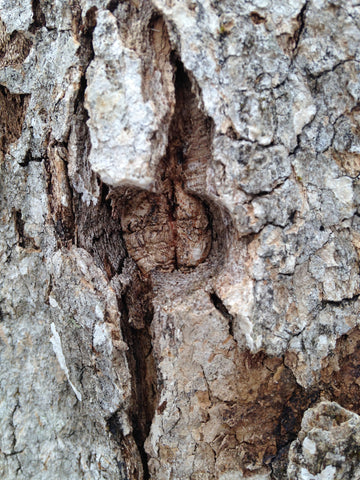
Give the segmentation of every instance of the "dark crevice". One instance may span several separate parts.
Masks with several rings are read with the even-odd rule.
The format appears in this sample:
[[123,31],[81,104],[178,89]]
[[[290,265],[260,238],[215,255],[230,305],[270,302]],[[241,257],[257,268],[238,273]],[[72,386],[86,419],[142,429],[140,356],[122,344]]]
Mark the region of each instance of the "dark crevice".
[[92,7],[86,12],[84,24],[80,26],[81,35],[80,39],[81,47],[79,54],[80,58],[84,58],[86,67],[85,71],[88,66],[90,62],[94,57],[93,42],[93,34],[96,24],[97,7]]
[[36,244],[33,238],[26,235],[24,229],[25,231],[25,221],[23,220],[21,211],[15,209],[13,213],[14,216],[15,228],[17,235],[17,242],[20,248],[25,248],[32,249],[37,251],[41,249],[36,245]]
[[254,11],[250,13],[250,17],[253,23],[257,25],[261,24],[266,22],[266,18],[261,15],[257,12]]
[[32,0],[33,21],[29,28],[30,33],[35,33],[37,29],[41,28],[45,26],[46,26],[46,21],[45,16],[41,9],[40,0]]
[[308,6],[309,1],[307,0],[303,6],[300,12],[297,17],[297,20],[299,24],[299,26],[295,32],[293,38],[294,43],[293,52],[296,52],[298,48],[301,37],[302,34],[305,28],[306,14],[306,13]]
[[269,196],[274,193],[281,189],[286,181],[288,180],[290,176],[288,176],[283,179],[269,190],[262,190],[254,194],[254,193],[247,194],[251,196],[251,201],[255,199],[259,199],[260,198]]
[[30,149],[29,149],[26,154],[22,162],[19,162],[19,165],[23,167],[27,167],[31,162],[39,162],[39,164],[42,160],[42,158],[40,157],[33,157]]
[[[211,157],[211,150],[213,131],[213,121],[200,109],[199,100],[201,93],[195,81],[186,70],[177,53],[172,51],[170,55],[170,63],[172,64],[175,76],[174,80],[175,94],[175,110],[171,122],[169,130],[168,145],[163,175],[167,178],[171,178],[174,184],[180,183],[183,188],[189,191],[204,190],[207,165]],[[195,167],[195,174],[190,170]]]
[[114,459],[115,462],[119,471],[119,480],[143,480],[143,472],[139,471],[138,462],[138,452],[134,449],[137,449],[130,435],[124,435],[118,412],[115,412],[107,421],[107,428],[111,435],[113,440],[118,447],[121,455],[117,455]]
[[15,211],[14,213],[15,227],[18,237],[18,244],[21,248],[25,248],[24,227],[24,220],[23,222],[21,211]]
[[347,297],[343,298],[342,299],[338,301],[328,300],[322,300],[321,305],[321,309],[323,309],[327,306],[333,306],[335,307],[344,306],[344,304],[349,304],[357,301],[360,295],[358,294],[355,295],[351,297]]
[[301,427],[301,423],[304,412],[319,400],[320,393],[318,389],[308,390],[297,384],[296,388],[291,397],[284,406],[281,415],[280,420],[274,433],[277,439],[277,452],[278,452],[285,448],[289,448],[292,441],[295,440]]
[[20,404],[18,398],[16,402],[16,403],[11,413],[11,415],[9,419],[10,426],[12,430],[12,439],[11,452],[7,455],[15,455],[22,452],[24,449],[20,451],[15,451],[15,447],[17,442],[16,433],[16,428],[14,424],[14,417],[15,413],[19,408],[20,410]]
[[[154,357],[152,354],[152,345],[150,329],[149,330],[153,314],[151,305],[147,305],[147,312],[143,312],[143,328],[136,328],[131,325],[131,311],[128,309],[134,309],[133,300],[128,297],[132,294],[130,286],[128,294],[124,294],[121,299],[120,304],[122,313],[121,318],[121,328],[123,337],[128,346],[127,355],[127,360],[131,374],[132,390],[132,396],[130,412],[130,417],[133,430],[133,436],[139,451],[143,467],[143,480],[149,479],[148,458],[144,448],[145,441],[149,434],[158,399],[157,388],[157,375]],[[129,300],[133,302],[129,307]],[[145,290],[148,287],[144,285]]]
[[215,307],[228,322],[229,326],[229,333],[233,338],[234,334],[233,326],[234,324],[234,315],[230,314],[226,307],[221,300],[215,293],[211,293],[210,296],[211,301]]
[[112,13],[114,12],[120,3],[120,0],[110,0],[107,5],[106,8]]
[[332,68],[325,69],[319,72],[315,73],[311,72],[309,68],[305,68],[306,74],[309,78],[310,79],[315,81],[315,87],[312,91],[317,91],[318,84],[317,81],[322,77],[332,72],[334,72],[340,67],[348,63],[358,63],[360,62],[353,57],[352,57],[340,61],[331,67]]
[[79,114],[81,109],[82,110],[83,110],[82,114],[84,118],[84,121],[87,121],[89,117],[87,112],[85,108],[83,108],[83,105],[85,97],[85,93],[87,86],[87,82],[85,72],[84,73],[81,77],[80,82],[80,87],[76,98],[74,104],[74,109],[75,115]]

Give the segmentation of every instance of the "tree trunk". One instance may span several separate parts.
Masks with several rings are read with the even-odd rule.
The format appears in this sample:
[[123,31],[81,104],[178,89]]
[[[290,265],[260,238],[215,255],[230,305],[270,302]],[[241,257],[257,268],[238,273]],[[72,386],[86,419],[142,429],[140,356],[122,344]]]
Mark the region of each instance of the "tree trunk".
[[1,400],[0,477],[6,479],[237,480],[360,479],[360,375],[359,280],[360,220],[359,216],[360,132],[360,4],[343,0],[121,0],[0,0],[0,73],[1,261],[0,304]]

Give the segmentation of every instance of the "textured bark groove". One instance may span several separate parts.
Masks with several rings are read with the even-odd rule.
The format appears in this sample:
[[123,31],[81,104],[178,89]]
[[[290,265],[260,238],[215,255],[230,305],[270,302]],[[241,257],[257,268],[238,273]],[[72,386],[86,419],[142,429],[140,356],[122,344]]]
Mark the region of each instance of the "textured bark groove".
[[[150,329],[153,313],[148,290],[149,286],[143,283],[138,277],[131,287],[123,296],[121,300],[122,322],[121,321],[122,334],[129,348],[127,353],[127,357],[130,370],[132,374],[132,399],[130,411],[130,417],[133,429],[133,436],[141,458],[142,467],[143,471],[141,475],[136,475],[130,478],[145,480],[149,479],[148,459],[144,447],[145,441],[149,434],[151,425],[158,400],[158,386],[156,366],[152,350],[152,342]],[[137,318],[141,319],[141,325],[134,323],[134,312],[129,312],[129,309],[137,310]],[[142,295],[142,305],[143,309],[139,311],[139,300],[134,297],[137,295]],[[148,296],[147,302],[143,299]],[[135,292],[131,289],[134,287]],[[142,287],[140,291],[139,285]]]

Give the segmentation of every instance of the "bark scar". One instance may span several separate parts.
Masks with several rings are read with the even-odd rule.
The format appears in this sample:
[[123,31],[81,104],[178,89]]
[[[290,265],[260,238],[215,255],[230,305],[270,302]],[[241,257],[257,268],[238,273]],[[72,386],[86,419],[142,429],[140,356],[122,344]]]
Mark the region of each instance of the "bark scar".
[[[159,71],[169,97],[169,109],[172,113],[169,125],[167,151],[157,167],[154,187],[155,193],[143,190],[127,188],[127,192],[120,194],[120,208],[114,200],[117,196],[116,190],[111,194],[113,209],[120,218],[123,234],[129,255],[134,259],[142,273],[146,275],[155,270],[170,272],[175,270],[190,271],[206,260],[210,252],[212,244],[212,228],[209,210],[202,197],[205,197],[207,166],[211,156],[211,149],[213,125],[211,119],[207,117],[201,104],[201,95],[196,82],[185,69],[177,53],[171,47],[165,23],[161,17],[157,17],[149,23],[149,41],[154,51],[153,63],[144,74],[145,84],[149,88],[154,68]],[[169,72],[173,73],[173,86],[168,86]],[[121,209],[120,216],[115,210]],[[157,30],[154,34],[154,24]]]

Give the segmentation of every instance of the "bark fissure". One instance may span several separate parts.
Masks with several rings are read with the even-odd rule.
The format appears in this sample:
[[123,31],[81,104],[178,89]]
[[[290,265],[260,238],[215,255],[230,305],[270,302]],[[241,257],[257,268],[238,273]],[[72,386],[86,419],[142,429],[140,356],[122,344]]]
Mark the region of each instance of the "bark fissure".
[[294,44],[293,49],[293,54],[296,55],[296,54],[302,34],[305,28],[306,18],[306,14],[309,4],[309,0],[306,0],[306,1],[301,9],[300,13],[298,14],[297,19],[299,25],[295,32],[293,36],[293,40]]
[[228,322],[229,324],[229,333],[233,338],[234,336],[234,327],[233,329],[234,321],[234,316],[230,314],[230,313],[222,301],[215,293],[210,293],[210,298],[214,306]]
[[29,30],[31,31],[29,32],[35,33],[37,29],[41,28],[45,26],[46,26],[46,21],[45,16],[41,8],[41,5],[40,0],[32,0],[33,22],[30,26]]
[[143,480],[143,473],[142,462],[136,445],[131,436],[132,435],[124,435],[122,426],[119,417],[118,412],[115,412],[107,421],[107,427],[112,437],[114,442],[120,450],[120,461],[117,455],[114,459],[120,475],[119,478],[122,480]]
[[121,301],[121,309],[122,313],[121,322],[121,326],[123,337],[128,346],[127,357],[131,374],[132,390],[132,396],[130,410],[129,414],[133,430],[133,437],[138,448],[142,463],[143,469],[143,480],[149,479],[148,459],[144,446],[145,441],[149,434],[152,421],[158,401],[157,384],[157,374],[152,349],[151,333],[149,329],[152,318],[151,311],[146,316],[143,328],[136,328],[130,325],[130,318],[127,304],[128,300],[127,296],[123,295]]

